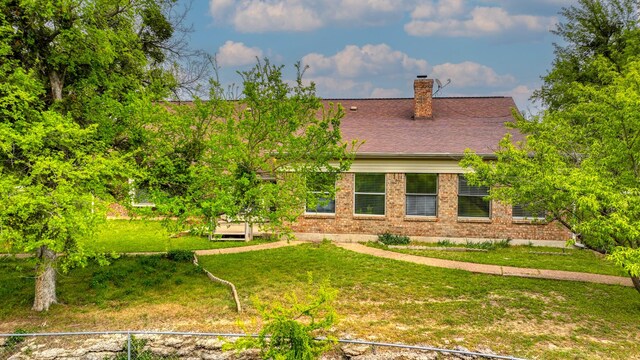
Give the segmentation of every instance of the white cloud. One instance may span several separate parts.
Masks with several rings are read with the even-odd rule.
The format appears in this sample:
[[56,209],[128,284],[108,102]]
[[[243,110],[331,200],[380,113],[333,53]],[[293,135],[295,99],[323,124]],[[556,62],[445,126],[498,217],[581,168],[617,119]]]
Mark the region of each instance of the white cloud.
[[467,61],[458,64],[448,63],[441,64],[433,67],[433,77],[441,79],[451,79],[451,86],[458,88],[462,87],[487,86],[495,87],[509,85],[515,83],[515,78],[510,75],[499,75],[490,67],[473,62]]
[[216,20],[224,22],[230,22],[238,32],[248,32],[287,31],[308,31],[316,29],[323,26],[323,22],[313,8],[306,6],[303,0],[283,0],[273,1],[249,0],[234,2],[227,0],[210,0],[210,10],[211,14]]
[[398,98],[403,96],[403,91],[399,89],[393,88],[381,88],[375,87],[371,93],[371,98]]
[[440,0],[437,4],[432,2],[418,5],[412,13],[412,20],[405,25],[405,31],[409,34],[415,36],[434,36],[432,35],[455,37],[475,37],[504,34],[511,31],[546,32],[557,23],[557,18],[552,16],[516,15],[508,13],[505,9],[498,7],[489,7],[477,6],[470,11],[468,16],[464,16],[464,4],[460,1],[452,1]]
[[429,67],[425,60],[417,59],[411,57],[405,53],[393,49],[385,44],[380,44],[374,45],[368,44],[361,47],[354,45],[347,45],[344,49],[332,56],[326,56],[315,53],[308,54],[302,58],[302,63],[309,66],[308,74],[311,76],[320,75],[324,75],[328,73],[345,78],[354,78],[367,75],[384,76],[393,76],[399,74],[412,74],[425,73]]
[[385,23],[393,19],[400,19],[404,12],[410,11],[415,0],[325,0],[321,1],[313,0],[245,0],[241,1],[223,0],[209,0],[209,11],[216,21],[231,24],[236,31],[247,32],[291,31],[311,31],[330,24],[357,25],[377,25]]
[[216,57],[218,65],[223,66],[239,66],[256,63],[256,58],[262,58],[263,54],[262,50],[256,47],[247,47],[244,43],[240,42],[226,41],[218,50]]
[[557,13],[561,7],[572,4],[575,0],[511,1],[503,0],[263,0],[209,0],[209,12],[217,22],[231,25],[236,31],[254,33],[277,31],[286,31],[295,32],[310,31],[329,26],[376,26],[399,20],[410,13],[411,20],[405,26],[405,30],[408,34],[416,36],[427,36],[436,35],[443,36],[474,37],[501,34],[511,31],[526,32],[542,32],[552,27],[557,21],[556,17],[547,15]]

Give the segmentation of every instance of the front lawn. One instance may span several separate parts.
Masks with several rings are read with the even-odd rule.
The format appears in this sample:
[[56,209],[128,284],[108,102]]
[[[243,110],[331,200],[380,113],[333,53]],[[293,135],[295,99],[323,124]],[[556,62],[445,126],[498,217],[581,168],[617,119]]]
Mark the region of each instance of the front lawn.
[[365,245],[401,253],[427,257],[476,263],[529,268],[572,271],[621,276],[627,276],[624,271],[611,262],[606,260],[604,256],[589,250],[582,249],[528,246],[511,246],[489,250],[485,252],[467,252],[438,250],[437,244],[431,243],[412,243],[412,245],[426,246],[430,249],[419,250],[391,248],[376,242],[369,242]]
[[196,250],[213,249],[254,245],[269,241],[258,238],[250,242],[238,241],[209,241],[207,237],[191,236],[171,237],[169,232],[163,227],[161,221],[127,220],[108,220],[102,224],[92,238],[87,240],[87,247],[101,252],[114,252],[118,253],[135,252],[164,252],[175,249]]
[[123,257],[108,267],[91,266],[60,276],[58,293],[62,304],[54,306],[48,313],[37,314],[30,311],[33,288],[33,275],[28,260],[0,260],[0,332],[10,332],[18,328],[36,331],[58,331],[147,329],[183,331],[241,331],[236,321],[243,320],[250,326],[257,314],[250,300],[251,295],[269,301],[281,300],[284,293],[304,289],[309,271],[318,279],[327,278],[340,291],[336,307],[341,320],[335,328],[338,337],[450,347],[461,345],[472,349],[487,347],[504,354],[530,358],[628,359],[640,357],[640,296],[633,288],[585,283],[495,276],[429,267],[354,253],[328,244],[307,244],[271,250],[200,257],[200,264],[214,274],[235,284],[246,312],[240,316],[234,312],[234,304],[226,288],[210,281],[189,263],[177,263],[157,257]]

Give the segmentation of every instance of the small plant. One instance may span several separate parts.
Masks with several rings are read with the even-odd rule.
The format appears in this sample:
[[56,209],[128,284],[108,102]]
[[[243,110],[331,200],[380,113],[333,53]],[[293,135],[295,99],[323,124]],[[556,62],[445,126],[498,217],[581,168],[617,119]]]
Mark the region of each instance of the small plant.
[[[331,328],[336,321],[337,315],[332,305],[337,295],[337,290],[330,287],[327,280],[317,286],[315,293],[306,295],[302,301],[294,292],[285,296],[286,304],[277,301],[270,303],[264,303],[256,299],[252,299],[265,324],[257,338],[242,338],[223,348],[241,350],[260,347],[263,359],[284,360],[309,360],[318,359],[322,353],[330,349],[335,342],[335,338],[327,336],[325,341],[315,338]],[[313,284],[312,276],[309,272],[309,286]]]
[[511,238],[508,238],[503,240],[497,241],[492,241],[490,240],[482,242],[472,242],[468,240],[466,242],[465,247],[470,248],[488,250],[490,251],[502,248],[506,248],[510,247]]
[[[130,359],[135,360],[170,360],[179,359],[175,356],[166,356],[154,355],[150,350],[144,350],[145,345],[147,344],[147,340],[139,339],[132,335],[131,338],[131,355]],[[129,359],[127,351],[127,343],[125,340],[124,352],[119,354],[115,357],[115,360],[125,360]]]
[[167,252],[166,257],[167,259],[178,262],[189,262],[193,261],[194,257],[194,252],[190,250],[171,250]]
[[398,235],[392,234],[388,232],[385,232],[385,233],[378,235],[378,241],[386,245],[406,245],[410,243],[410,238],[407,236]]
[[456,245],[455,243],[448,239],[442,239],[437,242],[437,246],[444,247],[452,247]]
[[[19,344],[25,341],[25,337],[23,336],[18,336],[14,335],[9,337],[8,337],[4,345],[5,348],[11,350],[18,344]],[[17,334],[24,334],[28,333],[27,331],[21,328],[18,328],[12,333]]]

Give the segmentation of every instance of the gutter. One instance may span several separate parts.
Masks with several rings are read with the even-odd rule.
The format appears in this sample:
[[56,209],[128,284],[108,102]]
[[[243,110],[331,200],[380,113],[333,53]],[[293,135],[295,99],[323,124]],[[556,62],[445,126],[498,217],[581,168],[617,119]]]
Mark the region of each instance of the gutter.
[[[381,153],[368,152],[366,153],[356,153],[355,159],[430,159],[453,160],[461,160],[464,156],[464,154],[458,153],[391,153],[387,152]],[[497,159],[497,156],[493,153],[476,153],[484,159],[491,160]]]

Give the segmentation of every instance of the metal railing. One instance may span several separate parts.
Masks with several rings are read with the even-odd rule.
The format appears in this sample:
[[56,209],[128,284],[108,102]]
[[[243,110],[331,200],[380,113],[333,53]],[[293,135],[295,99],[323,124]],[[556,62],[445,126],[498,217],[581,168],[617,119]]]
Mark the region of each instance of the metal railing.
[[[127,359],[131,360],[132,352],[132,336],[139,335],[162,335],[185,336],[212,337],[234,338],[247,337],[251,337],[255,338],[259,335],[251,334],[217,333],[178,332],[160,331],[100,331],[90,332],[63,332],[41,333],[20,333],[0,334],[0,338],[17,338],[40,337],[82,336],[91,335],[126,335],[127,339]],[[490,359],[513,360],[527,360],[522,358],[469,351],[441,348],[426,346],[409,345],[393,343],[374,342],[359,340],[338,339],[337,343],[365,345],[371,346],[375,354],[375,347],[382,347],[437,352],[445,354],[453,354],[467,356],[473,356]],[[326,340],[326,338],[319,338],[316,340]]]

